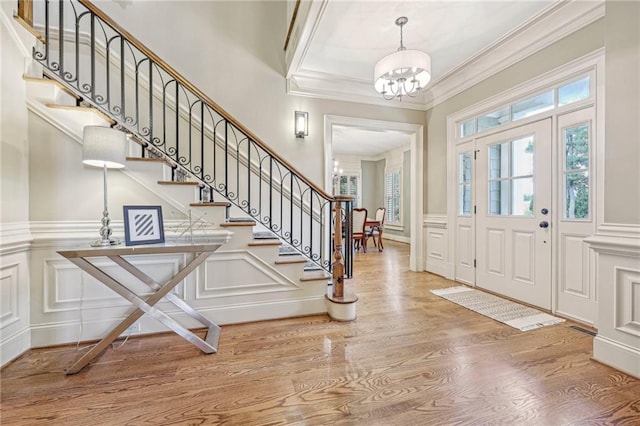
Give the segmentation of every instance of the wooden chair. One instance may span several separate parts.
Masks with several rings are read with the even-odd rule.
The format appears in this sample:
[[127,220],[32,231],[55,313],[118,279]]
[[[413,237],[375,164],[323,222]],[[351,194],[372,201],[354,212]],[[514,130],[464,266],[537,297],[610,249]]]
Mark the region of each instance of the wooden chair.
[[366,239],[365,224],[367,216],[367,209],[363,208],[354,208],[352,212],[352,220],[353,240],[355,249],[363,248],[363,252],[366,252]]
[[377,246],[378,250],[383,251],[382,236],[384,222],[386,215],[386,208],[381,207],[376,210],[375,221],[379,222],[379,226],[373,226],[366,230],[366,239],[373,238],[374,246]]

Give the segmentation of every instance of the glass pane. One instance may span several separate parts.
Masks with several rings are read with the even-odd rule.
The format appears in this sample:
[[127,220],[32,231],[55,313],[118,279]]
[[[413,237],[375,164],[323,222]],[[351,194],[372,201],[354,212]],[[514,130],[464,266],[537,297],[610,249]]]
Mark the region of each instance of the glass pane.
[[567,128],[563,130],[563,136],[565,147],[565,171],[589,169],[589,125],[586,123],[573,127]]
[[512,106],[513,121],[528,117],[553,108],[554,108],[554,91],[551,90],[520,102],[514,103]]
[[475,134],[475,118],[470,120],[469,120],[461,124],[460,125],[459,134],[460,132],[459,137],[462,138]]
[[492,145],[489,146],[489,179],[495,179],[509,177],[509,142],[505,143]]
[[534,142],[534,138],[532,136],[517,140],[512,141],[512,171],[511,175],[514,177],[519,176],[529,176],[533,175]]
[[570,173],[566,175],[565,184],[566,191],[565,202],[565,212],[564,217],[568,219],[589,219],[589,179],[588,172],[580,172],[578,173]]
[[458,166],[459,170],[458,175],[459,175],[458,179],[458,183],[471,182],[471,152],[467,152],[459,154],[459,164]]
[[471,184],[463,184],[459,186],[458,214],[460,215],[471,216]]
[[534,206],[533,178],[521,178],[512,180],[512,215],[517,216],[533,216]]
[[509,121],[509,107],[507,106],[498,110],[478,117],[478,133],[491,128],[496,127]]
[[576,81],[567,84],[558,88],[558,106],[562,106],[581,100],[589,98],[590,94],[590,76],[586,76]]
[[489,215],[509,215],[509,180],[504,180],[502,181],[493,181],[489,182]]

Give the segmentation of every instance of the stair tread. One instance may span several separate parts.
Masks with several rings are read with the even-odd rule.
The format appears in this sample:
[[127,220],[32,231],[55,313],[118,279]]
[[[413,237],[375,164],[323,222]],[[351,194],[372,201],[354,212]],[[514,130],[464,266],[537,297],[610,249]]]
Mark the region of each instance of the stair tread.
[[196,207],[200,207],[219,206],[228,207],[232,204],[228,202],[199,202],[197,203],[190,203],[190,206]]
[[67,88],[62,84],[55,80],[50,78],[33,76],[23,75],[23,80],[27,81],[32,82],[47,84],[55,86],[66,93],[68,95],[77,100],[81,99],[81,97],[77,95]]
[[272,239],[274,240],[255,240],[251,242],[248,243],[248,246],[279,246],[283,243],[281,241],[277,239]]
[[126,157],[126,160],[129,161],[151,162],[160,162],[164,163],[166,162],[164,159],[160,158],[139,157]]
[[280,256],[275,262],[275,264],[292,264],[303,263],[307,263],[307,259],[303,256]]
[[322,270],[318,270],[320,271],[305,271],[300,279],[300,281],[308,281],[323,280],[327,279],[328,280],[332,278],[332,276]]
[[197,186],[201,184],[199,182],[191,181],[158,181],[157,183],[161,185],[188,185]]
[[99,110],[95,108],[88,106],[82,106],[66,105],[50,103],[44,104],[49,108],[55,109],[59,109],[73,111],[80,111],[93,112],[99,116],[107,122],[111,124],[115,124],[115,120],[114,120]]
[[230,221],[219,224],[223,227],[244,226],[255,226],[257,222],[248,220],[244,222],[240,222],[236,221],[234,222]]

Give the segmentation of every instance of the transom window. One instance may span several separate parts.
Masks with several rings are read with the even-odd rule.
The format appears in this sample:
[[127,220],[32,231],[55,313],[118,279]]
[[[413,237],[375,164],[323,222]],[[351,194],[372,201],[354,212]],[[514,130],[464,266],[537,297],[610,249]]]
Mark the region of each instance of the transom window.
[[483,113],[466,120],[456,123],[457,133],[457,139],[462,139],[508,123],[516,121],[576,102],[591,98],[591,74],[567,82],[561,83],[552,88],[528,97],[517,100],[493,111]]

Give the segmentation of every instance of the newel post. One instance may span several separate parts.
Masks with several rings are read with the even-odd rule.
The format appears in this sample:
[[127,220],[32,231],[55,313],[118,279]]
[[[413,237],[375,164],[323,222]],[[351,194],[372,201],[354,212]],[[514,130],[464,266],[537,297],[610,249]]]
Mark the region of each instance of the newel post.
[[356,295],[345,293],[344,288],[344,262],[342,252],[343,241],[342,240],[343,227],[342,214],[342,207],[341,203],[344,201],[352,201],[353,197],[341,196],[335,196],[334,221],[334,238],[333,243],[334,247],[332,268],[333,274],[332,294],[326,296],[328,305],[328,314],[332,319],[342,321],[353,321],[356,317],[356,303],[358,299]]

